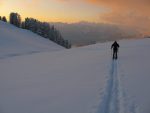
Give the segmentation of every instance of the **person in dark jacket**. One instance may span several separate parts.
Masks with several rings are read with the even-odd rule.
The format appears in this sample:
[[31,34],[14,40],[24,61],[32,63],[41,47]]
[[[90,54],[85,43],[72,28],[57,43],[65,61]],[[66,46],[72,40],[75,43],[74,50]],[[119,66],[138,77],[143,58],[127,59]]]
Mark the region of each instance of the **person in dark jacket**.
[[119,45],[117,42],[118,41],[116,41],[112,44],[111,49],[113,49],[113,59],[117,59],[118,57],[118,50],[120,46]]

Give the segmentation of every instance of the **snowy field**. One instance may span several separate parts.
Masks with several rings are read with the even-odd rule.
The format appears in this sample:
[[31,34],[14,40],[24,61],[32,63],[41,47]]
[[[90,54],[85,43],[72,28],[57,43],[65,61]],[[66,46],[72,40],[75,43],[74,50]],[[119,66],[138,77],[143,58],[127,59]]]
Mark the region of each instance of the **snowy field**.
[[[110,49],[112,42],[100,44],[97,44],[85,47],[77,48],[66,50],[50,42],[50,49],[47,46],[41,49],[34,47],[35,50],[40,50],[41,52],[30,54],[23,54],[31,50],[28,47],[25,51],[21,50],[21,52],[14,48],[15,53],[18,52],[22,54],[17,56],[8,57],[7,54],[12,45],[6,44],[10,42],[10,41],[4,44],[5,41],[8,41],[0,37],[1,42],[0,49],[0,96],[0,113],[150,113],[150,87],[149,89],[150,83],[150,51],[150,39],[130,40],[125,40],[119,41],[120,47],[118,60],[113,61],[111,57],[111,51]],[[18,48],[25,48],[20,45],[20,38],[18,37],[14,43],[18,44]],[[48,51],[53,47],[56,48],[51,51]],[[26,31],[22,30],[22,32],[30,32]],[[21,42],[25,45],[27,43]],[[2,33],[0,30],[0,36]],[[21,39],[22,41],[25,37]]]
[[42,52],[47,51],[52,51],[61,50],[65,48],[61,47],[54,43],[35,34],[30,31],[21,29],[7,23],[0,21],[0,59],[6,58],[14,56],[18,56],[30,54]]

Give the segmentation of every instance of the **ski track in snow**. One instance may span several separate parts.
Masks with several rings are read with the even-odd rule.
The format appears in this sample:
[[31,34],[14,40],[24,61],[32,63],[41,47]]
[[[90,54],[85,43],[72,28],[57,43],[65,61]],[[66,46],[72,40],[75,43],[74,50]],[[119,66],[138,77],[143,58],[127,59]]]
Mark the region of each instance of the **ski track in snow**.
[[126,96],[125,90],[123,88],[121,82],[122,81],[120,76],[118,72],[118,61],[116,60],[112,60],[111,64],[110,75],[109,75],[105,89],[104,96],[103,94],[102,100],[99,107],[98,108],[97,112],[95,113],[137,113],[137,111],[135,103],[133,103],[131,99],[130,101]]
[[19,56],[23,56],[35,54],[39,53],[50,52],[48,51],[53,52],[54,51],[54,52],[58,50],[53,50],[42,51],[38,51],[34,50],[36,51],[32,51],[21,53],[12,53],[0,56],[0,60],[3,59],[11,58]]
[[5,59],[14,57],[18,56],[31,55],[35,53],[41,53],[41,51],[29,51],[31,52],[21,53],[14,53],[1,56],[0,59]]

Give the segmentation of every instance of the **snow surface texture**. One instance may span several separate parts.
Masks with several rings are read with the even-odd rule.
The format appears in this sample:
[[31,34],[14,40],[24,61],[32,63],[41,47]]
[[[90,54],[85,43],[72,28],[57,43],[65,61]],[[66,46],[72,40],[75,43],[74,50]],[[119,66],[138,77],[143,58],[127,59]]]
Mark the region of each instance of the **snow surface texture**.
[[37,53],[45,51],[53,51],[65,49],[62,47],[61,47],[54,43],[35,34],[30,31],[21,29],[7,23],[0,21],[0,59],[4,58],[8,58],[8,57],[24,55],[30,54]]
[[107,43],[93,45],[85,47],[59,51],[44,52],[36,54],[18,56],[0,59],[0,113],[150,113],[150,91],[149,87],[150,83],[150,68],[149,70],[150,59],[149,61],[150,55],[149,51],[150,49],[150,39],[144,39],[140,40],[123,40],[119,42],[120,46],[119,55],[119,59],[113,61],[111,57],[111,49],[110,51],[111,42]]

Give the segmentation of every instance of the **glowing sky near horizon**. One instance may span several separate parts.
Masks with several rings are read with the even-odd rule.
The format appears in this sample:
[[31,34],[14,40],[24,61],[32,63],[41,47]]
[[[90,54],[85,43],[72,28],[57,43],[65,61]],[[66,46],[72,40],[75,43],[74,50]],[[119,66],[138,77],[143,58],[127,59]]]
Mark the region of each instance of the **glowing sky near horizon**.
[[38,19],[42,21],[47,21],[52,22],[50,21],[57,22],[69,22],[67,23],[74,22],[83,21],[96,22],[100,21],[99,13],[103,13],[106,12],[106,9],[100,7],[95,5],[83,2],[78,2],[78,0],[72,1],[66,2],[68,1],[58,0],[0,0],[1,1],[0,10],[0,15],[4,15],[8,17],[9,17],[10,12],[17,12],[23,17],[21,18],[29,17],[33,17]]
[[149,30],[150,22],[150,12],[149,14],[150,8],[150,0],[0,0],[0,16],[8,16],[10,12],[18,12],[24,20],[25,17],[32,17],[38,19],[42,21],[55,22],[65,22],[69,23],[83,21],[93,22],[102,23],[102,22],[120,25],[124,25],[127,26],[132,27],[146,34],[150,34],[150,28]]

